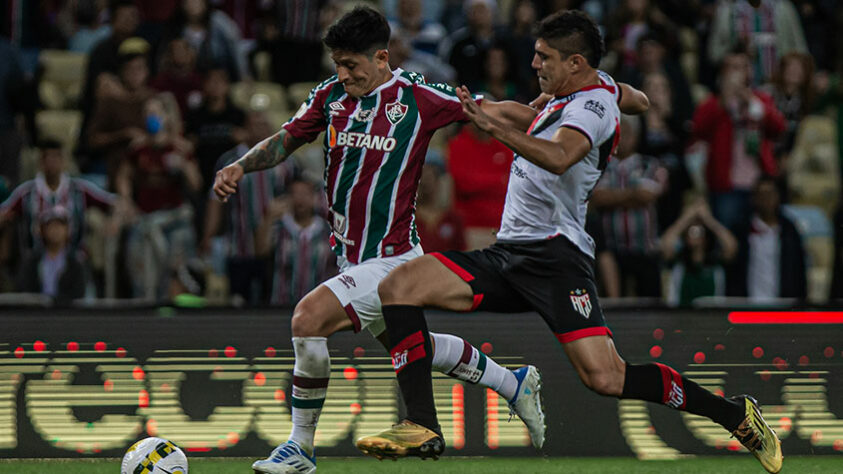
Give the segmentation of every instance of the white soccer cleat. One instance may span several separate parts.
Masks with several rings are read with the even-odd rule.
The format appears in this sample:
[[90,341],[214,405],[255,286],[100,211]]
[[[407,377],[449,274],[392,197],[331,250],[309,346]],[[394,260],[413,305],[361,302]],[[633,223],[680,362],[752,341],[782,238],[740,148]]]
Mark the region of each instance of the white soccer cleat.
[[540,392],[541,388],[541,375],[535,366],[529,365],[512,371],[518,381],[518,387],[515,397],[509,402],[511,414],[516,414],[526,425],[530,434],[533,446],[537,449],[541,449],[545,440],[546,427]]
[[316,461],[315,456],[308,455],[300,445],[293,441],[287,441],[274,449],[268,458],[254,462],[251,466],[255,473],[274,474],[309,474],[316,472]]

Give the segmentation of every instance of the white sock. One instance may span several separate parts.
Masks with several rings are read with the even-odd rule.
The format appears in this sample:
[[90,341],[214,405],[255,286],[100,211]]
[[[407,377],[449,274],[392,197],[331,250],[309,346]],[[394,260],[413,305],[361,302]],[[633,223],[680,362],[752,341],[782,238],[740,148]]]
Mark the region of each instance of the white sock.
[[504,368],[463,339],[453,335],[430,332],[431,337],[434,343],[434,351],[432,363],[433,369],[455,378],[474,384],[478,384],[491,388],[508,401],[515,396],[518,384],[513,372]]
[[294,441],[307,451],[312,454],[314,450],[314,437],[319,417],[325,400],[330,374],[330,360],[326,337],[292,337],[295,355],[292,395],[292,416],[293,428],[288,440]]

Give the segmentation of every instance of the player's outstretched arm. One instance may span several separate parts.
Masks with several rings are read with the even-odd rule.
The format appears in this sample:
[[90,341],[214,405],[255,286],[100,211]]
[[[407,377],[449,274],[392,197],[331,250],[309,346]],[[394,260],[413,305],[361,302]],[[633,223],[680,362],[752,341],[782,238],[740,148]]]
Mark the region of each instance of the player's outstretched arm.
[[463,86],[457,89],[457,94],[462,104],[464,112],[469,119],[482,130],[490,134],[522,157],[542,168],[555,174],[561,174],[587,155],[591,147],[591,143],[582,133],[566,127],[560,128],[554,135],[551,140],[547,140],[531,136],[522,131],[509,127],[503,122],[487,114],[472,98],[467,88]]
[[643,92],[625,83],[618,83],[621,90],[621,99],[618,104],[620,111],[626,114],[633,115],[640,114],[647,111],[649,107],[649,100]]
[[304,144],[304,140],[298,139],[291,134],[283,127],[280,131],[258,143],[237,161],[223,168],[216,173],[213,191],[224,203],[237,189],[237,184],[245,173],[266,169],[275,166],[285,160],[295,150]]
[[526,105],[513,101],[493,101],[483,100],[480,107],[485,113],[499,121],[505,126],[511,127],[524,132],[528,129],[537,114],[536,110]]

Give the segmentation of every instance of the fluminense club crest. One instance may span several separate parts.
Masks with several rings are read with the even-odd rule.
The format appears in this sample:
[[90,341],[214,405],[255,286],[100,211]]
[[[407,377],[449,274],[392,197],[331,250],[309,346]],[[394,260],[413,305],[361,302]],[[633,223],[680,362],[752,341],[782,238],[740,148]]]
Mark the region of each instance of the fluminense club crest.
[[592,307],[589,295],[585,289],[578,289],[570,291],[570,299],[574,309],[586,318],[589,318]]
[[385,105],[385,109],[386,115],[389,121],[394,125],[400,122],[405,116],[408,110],[408,106],[397,101]]

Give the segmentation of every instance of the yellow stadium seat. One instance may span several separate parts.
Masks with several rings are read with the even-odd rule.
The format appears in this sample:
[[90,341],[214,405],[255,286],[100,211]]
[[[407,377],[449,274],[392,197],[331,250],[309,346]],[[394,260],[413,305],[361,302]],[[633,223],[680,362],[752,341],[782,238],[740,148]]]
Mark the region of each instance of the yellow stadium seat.
[[45,110],[37,113],[35,118],[36,126],[41,137],[55,139],[62,143],[63,147],[68,151],[72,150],[75,146],[79,135],[82,119],[82,112],[74,110]]
[[245,110],[251,110],[273,112],[282,112],[288,109],[286,100],[283,88],[277,84],[269,82],[240,82],[232,85],[231,90],[231,98],[235,105]]
[[54,84],[62,93],[65,99],[64,106],[69,107],[78,103],[85,77],[88,58],[86,54],[60,50],[47,49],[42,51],[39,56],[39,61],[45,70],[42,80]]
[[267,82],[271,80],[271,54],[265,51],[262,51],[255,54],[253,58],[253,63],[256,74],[256,78],[258,81]]

